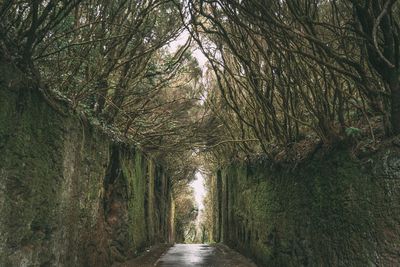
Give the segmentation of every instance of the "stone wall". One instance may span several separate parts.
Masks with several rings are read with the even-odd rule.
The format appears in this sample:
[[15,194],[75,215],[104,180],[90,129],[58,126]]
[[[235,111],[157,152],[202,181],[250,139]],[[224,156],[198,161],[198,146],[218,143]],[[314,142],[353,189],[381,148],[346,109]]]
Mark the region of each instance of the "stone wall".
[[343,148],[328,152],[317,153],[314,158],[296,166],[292,164],[271,164],[262,161],[232,165],[221,169],[213,179],[213,198],[217,200],[214,206],[214,240],[224,242],[251,257],[261,266],[400,266],[400,149],[389,143],[373,154],[356,159],[352,153]]
[[159,242],[169,242],[171,227],[171,194],[169,178],[163,170],[151,158],[132,146],[114,141],[100,130],[90,125],[83,117],[70,111],[60,103],[55,104],[45,98],[38,90],[39,85],[33,79],[29,80],[14,66],[6,62],[1,62],[0,69],[0,266],[110,266],[113,262],[122,261],[139,253],[146,247]]

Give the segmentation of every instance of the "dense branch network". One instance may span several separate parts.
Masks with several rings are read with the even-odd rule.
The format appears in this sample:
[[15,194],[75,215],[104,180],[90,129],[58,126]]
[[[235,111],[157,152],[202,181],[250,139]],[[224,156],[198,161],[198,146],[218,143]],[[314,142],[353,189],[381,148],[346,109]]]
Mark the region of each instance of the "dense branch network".
[[[84,113],[93,123],[102,125],[138,145],[162,161],[173,161],[174,171],[191,169],[184,163],[195,153],[207,151],[207,161],[228,160],[262,154],[272,160],[283,150],[289,150],[298,144],[308,141],[333,145],[344,139],[365,136],[374,141],[381,134],[378,129],[384,129],[386,135],[400,134],[400,67],[399,2],[395,0],[363,1],[351,0],[240,1],[202,1],[154,0],[138,1],[122,0],[90,1],[86,0],[64,1],[21,1],[5,0],[0,7],[1,56],[13,62],[32,76],[40,77],[42,90],[67,100],[71,107]],[[195,44],[208,59],[207,69],[202,71],[191,53]],[[190,33],[188,41],[173,52],[168,45],[184,33]]]
[[[209,60],[213,77],[208,102],[218,123],[228,130],[223,138],[211,145],[221,144],[217,158],[235,155],[247,156],[256,152],[265,154],[272,160],[281,149],[287,149],[300,142],[311,139],[331,145],[350,137],[365,135],[374,140],[380,129],[385,128],[386,135],[400,134],[399,91],[400,78],[399,53],[400,41],[399,37],[400,9],[398,1],[385,0],[379,1],[226,1],[190,1],[180,9],[189,31]],[[235,143],[223,142],[227,139],[244,141]],[[259,143],[248,143],[254,139]]]

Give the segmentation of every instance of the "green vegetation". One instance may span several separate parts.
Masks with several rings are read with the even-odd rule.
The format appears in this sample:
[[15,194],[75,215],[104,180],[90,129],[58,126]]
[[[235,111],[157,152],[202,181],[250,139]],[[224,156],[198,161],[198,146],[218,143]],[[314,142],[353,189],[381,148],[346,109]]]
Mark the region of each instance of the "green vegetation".
[[[138,254],[146,247],[158,242],[169,242],[171,209],[171,186],[164,171],[155,172],[155,162],[130,145],[118,145],[100,129],[83,123],[82,118],[64,108],[65,115],[61,115],[48,105],[40,93],[32,88],[21,86],[7,87],[11,83],[16,83],[22,80],[17,71],[2,68],[1,78],[13,73],[13,79],[2,79],[0,92],[2,108],[0,134],[1,185],[0,206],[2,216],[0,222],[0,266],[18,266],[27,262],[33,266],[54,265],[83,266],[108,266],[115,261],[123,261]],[[146,221],[155,221],[161,217],[162,224],[149,228]],[[159,207],[157,219],[154,209]],[[153,207],[146,206],[149,202],[153,203]],[[157,195],[153,192],[163,192]],[[154,183],[160,180],[165,182]]]
[[[2,0],[0,4],[0,213],[0,266],[109,266],[138,255],[147,247],[160,242],[192,242],[197,240],[227,243],[255,258],[262,266],[399,266],[399,225],[400,43],[400,2],[395,0],[269,0],[229,0],[207,1],[159,0],[36,0]],[[196,205],[190,183],[198,170],[207,175],[208,191],[203,212]],[[194,222],[200,213],[202,220]]]
[[[400,197],[398,184],[394,183],[387,175],[389,171],[398,178],[399,164],[389,163],[391,171],[386,168],[390,157],[399,158],[399,149],[388,148],[368,157],[358,160],[351,158],[348,151],[340,149],[326,153],[321,150],[318,156],[292,170],[289,165],[278,166],[267,162],[257,162],[224,167],[219,177],[214,177],[214,185],[220,178],[222,185],[219,190],[214,190],[213,194],[221,199],[221,203],[214,203],[215,229],[214,238],[218,241],[223,241],[255,258],[261,266],[393,266],[399,262],[395,252],[399,249],[400,217],[397,211]],[[386,192],[391,188],[395,193],[388,196]]]

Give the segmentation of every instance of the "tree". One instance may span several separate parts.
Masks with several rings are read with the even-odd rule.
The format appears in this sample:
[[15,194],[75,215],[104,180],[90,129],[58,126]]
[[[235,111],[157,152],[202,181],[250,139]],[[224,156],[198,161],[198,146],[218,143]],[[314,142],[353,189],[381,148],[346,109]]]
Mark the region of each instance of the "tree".
[[380,76],[385,85],[389,87],[390,103],[390,110],[391,126],[390,133],[396,134],[400,133],[400,41],[400,6],[399,2],[395,0],[365,1],[359,1],[351,0],[354,11],[354,16],[357,20],[358,24],[358,35],[364,38],[364,44],[369,63]]
[[[333,144],[346,138],[346,129],[350,127],[356,128],[360,127],[368,129],[370,136],[375,139],[374,127],[371,121],[376,121],[378,116],[382,117],[388,134],[399,133],[396,128],[396,83],[398,71],[392,71],[392,84],[380,73],[386,69],[371,68],[371,59],[376,57],[386,44],[393,49],[385,52],[393,63],[400,58],[395,56],[398,50],[397,34],[398,30],[397,21],[398,7],[395,1],[382,1],[374,8],[371,0],[365,7],[357,1],[256,1],[222,1],[205,1],[191,2],[186,6],[181,6],[181,16],[191,34],[208,58],[214,73],[220,97],[224,102],[219,113],[226,113],[225,107],[232,111],[235,119],[224,117],[225,123],[229,124],[235,134],[235,139],[244,147],[250,144],[246,140],[255,138],[260,141],[245,149],[251,153],[260,146],[263,153],[273,157],[276,144],[285,149],[307,138],[317,138],[326,144]],[[360,21],[360,16],[369,22],[370,34],[380,15],[390,22],[385,29],[384,24],[376,23],[375,32],[380,36],[377,51],[372,36],[368,39],[368,32]],[[375,13],[371,15],[354,12],[359,9]]]
[[190,38],[180,47],[173,49],[168,46],[181,34],[183,28],[175,0],[147,0],[143,1],[123,0],[28,1],[5,1],[0,4],[0,64],[15,64],[25,73],[33,88],[41,92],[55,110],[61,102],[65,103],[81,117],[83,122],[88,122],[105,131],[117,140],[136,145],[140,149],[149,154],[166,169],[174,187],[187,187],[194,169],[193,146],[201,142],[203,130],[199,130],[202,118],[202,107],[199,102],[201,71],[196,60],[191,54],[192,44]]

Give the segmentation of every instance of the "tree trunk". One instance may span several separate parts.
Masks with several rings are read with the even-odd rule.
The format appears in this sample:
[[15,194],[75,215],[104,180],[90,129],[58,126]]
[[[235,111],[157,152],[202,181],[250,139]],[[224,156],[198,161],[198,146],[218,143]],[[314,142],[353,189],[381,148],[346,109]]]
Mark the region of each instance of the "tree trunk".
[[389,84],[390,89],[391,93],[391,114],[392,134],[396,135],[400,133],[400,79],[399,75],[395,75],[391,80]]

